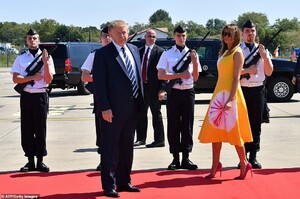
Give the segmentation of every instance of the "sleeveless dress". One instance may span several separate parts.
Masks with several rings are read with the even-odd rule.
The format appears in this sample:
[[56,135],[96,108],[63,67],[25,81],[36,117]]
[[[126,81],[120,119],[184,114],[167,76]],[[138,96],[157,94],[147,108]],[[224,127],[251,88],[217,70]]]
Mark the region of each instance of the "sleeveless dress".
[[236,51],[242,51],[240,47],[238,47],[229,55],[223,56],[226,52],[219,58],[217,63],[218,69],[218,80],[207,112],[200,131],[198,138],[201,143],[224,142],[228,142],[233,145],[243,146],[245,142],[252,142],[252,135],[248,117],[247,109],[243,94],[239,83],[234,99],[232,102],[232,107],[228,110],[224,112],[223,107],[229,97],[232,86],[234,70],[234,62],[233,57]]

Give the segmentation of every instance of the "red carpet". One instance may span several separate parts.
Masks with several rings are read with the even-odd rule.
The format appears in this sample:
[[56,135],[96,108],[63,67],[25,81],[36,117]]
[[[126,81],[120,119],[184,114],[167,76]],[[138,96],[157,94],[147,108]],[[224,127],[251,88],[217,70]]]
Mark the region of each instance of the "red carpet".
[[[184,171],[186,170],[170,171],[165,170],[145,171],[134,171],[132,174],[132,183],[142,189],[140,193],[134,193],[120,192],[121,198],[128,199],[154,199],[152,198],[163,199],[207,198],[209,199],[213,198],[252,199],[293,199],[300,198],[300,168],[293,168],[289,169],[270,169],[254,170],[252,179],[250,173],[245,180],[234,180],[232,179],[240,173],[237,169],[224,170],[220,178],[218,173],[216,178],[210,180],[202,178],[208,174],[208,170]],[[16,198],[22,194],[39,194],[42,199],[89,199],[104,198],[100,182],[100,173],[92,171],[80,171],[78,172],[22,173],[16,172],[0,173],[0,194],[2,198]]]

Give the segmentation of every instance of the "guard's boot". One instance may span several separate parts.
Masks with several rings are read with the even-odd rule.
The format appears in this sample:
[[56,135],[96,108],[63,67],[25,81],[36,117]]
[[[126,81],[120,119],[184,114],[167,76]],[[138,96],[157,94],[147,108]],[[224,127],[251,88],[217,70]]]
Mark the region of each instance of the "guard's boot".
[[182,169],[195,170],[199,167],[198,166],[192,162],[189,158],[189,153],[183,153],[182,161],[181,163],[181,167]]
[[25,172],[34,171],[36,170],[35,166],[34,157],[32,156],[30,157],[28,157],[28,163],[26,163],[26,165],[20,168],[20,172]]
[[169,166],[168,165],[168,170],[173,170],[180,169],[179,154],[180,153],[173,153],[173,160]]
[[249,163],[251,163],[252,167],[252,168],[257,169],[261,169],[262,168],[261,164],[257,161],[256,156],[257,152],[253,152],[251,153],[250,151]]
[[50,170],[48,166],[43,163],[43,157],[38,157],[37,160],[37,169],[36,167],[37,171],[44,172],[49,172]]

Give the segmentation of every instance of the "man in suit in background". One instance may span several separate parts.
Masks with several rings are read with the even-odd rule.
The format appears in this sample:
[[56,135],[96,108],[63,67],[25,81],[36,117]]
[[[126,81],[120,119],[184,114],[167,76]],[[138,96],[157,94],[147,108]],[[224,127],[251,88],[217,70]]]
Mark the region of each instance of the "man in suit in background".
[[104,191],[104,195],[110,197],[119,197],[119,192],[123,191],[132,192],[140,192],[140,189],[131,185],[131,180],[130,175],[132,167],[133,157],[134,132],[137,124],[139,107],[143,102],[143,90],[141,76],[141,63],[139,53],[137,47],[127,43],[128,37],[128,25],[126,21],[120,20],[116,20],[111,22],[108,28],[109,34],[112,39],[111,43],[96,51],[93,68],[94,93],[96,98],[97,105],[96,114],[101,114],[101,138],[100,142],[101,152],[101,175],[102,187]]
[[165,93],[162,87],[162,80],[159,80],[157,75],[158,71],[156,67],[157,64],[161,55],[164,51],[164,49],[156,45],[155,46],[156,36],[156,32],[152,29],[147,29],[145,36],[146,45],[139,50],[142,62],[142,76],[144,91],[145,106],[143,107],[139,116],[137,128],[136,130],[137,134],[137,141],[133,144],[136,146],[144,145],[146,141],[148,121],[147,114],[149,106],[152,114],[152,123],[154,131],[154,140],[151,144],[147,144],[146,147],[150,148],[157,147],[164,147],[165,145],[164,128],[162,119],[161,108],[161,102],[163,98]]

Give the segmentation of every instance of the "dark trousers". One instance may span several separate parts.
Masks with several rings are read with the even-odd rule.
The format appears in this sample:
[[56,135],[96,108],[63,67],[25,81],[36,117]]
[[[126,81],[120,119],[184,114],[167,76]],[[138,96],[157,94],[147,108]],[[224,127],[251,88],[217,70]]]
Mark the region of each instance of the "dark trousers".
[[261,128],[262,114],[264,105],[265,95],[264,90],[264,86],[260,86],[256,87],[242,87],[242,89],[246,103],[247,107],[249,120],[251,128],[253,138],[253,142],[249,143],[245,143],[245,148],[246,152],[250,152],[252,154],[256,154],[260,149],[260,142]]
[[267,121],[269,120],[270,116],[270,110],[268,106],[267,99],[267,90],[265,86],[264,87],[264,97],[265,95],[264,100],[263,109],[262,116],[262,120]]
[[101,176],[102,186],[103,190],[107,190],[114,189],[115,185],[120,186],[126,185],[131,182],[130,173],[131,173],[133,158],[133,150],[134,134],[137,123],[138,115],[136,107],[135,109],[127,118],[123,118],[113,117],[113,122],[109,123],[102,118],[101,123],[101,138],[100,142],[101,152]]
[[100,115],[95,113],[96,111],[97,104],[95,98],[95,94],[94,97],[94,105],[93,112],[95,115],[95,121],[96,137],[96,146],[98,146],[98,147],[97,151],[99,155],[101,153],[100,146],[100,140],[101,134],[100,136],[101,124],[101,117],[99,116]]
[[42,157],[47,155],[46,144],[46,123],[49,104],[48,101],[48,93],[36,93],[32,94],[27,92],[23,92],[20,97],[21,119],[21,144],[26,157],[31,157],[35,156]]
[[147,135],[148,119],[147,115],[149,106],[152,114],[152,124],[154,131],[154,141],[157,142],[164,142],[165,138],[164,137],[164,129],[161,111],[161,102],[158,98],[158,94],[157,92],[153,92],[149,89],[147,84],[144,84],[144,97],[145,103],[140,112],[136,131],[137,135],[137,141],[141,141],[145,143]]
[[192,151],[193,143],[193,130],[194,114],[195,94],[193,89],[184,90],[172,89],[171,93],[167,95],[167,122],[168,120],[167,129],[167,135],[170,148],[170,153],[174,154],[179,152],[188,153]]

